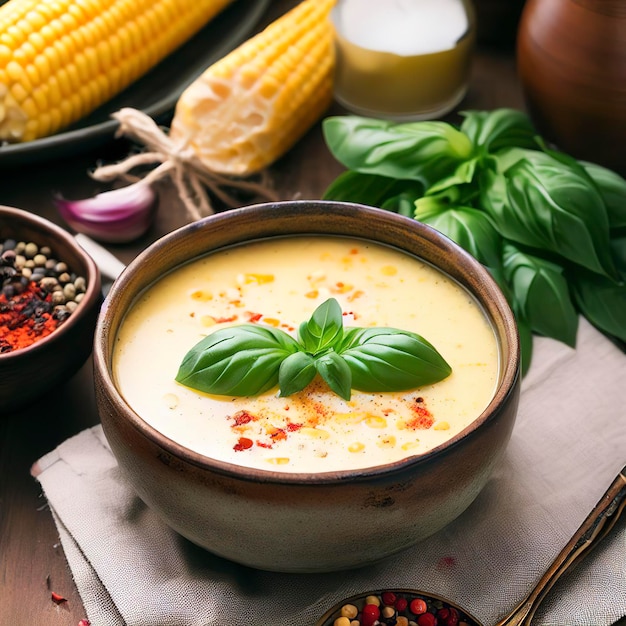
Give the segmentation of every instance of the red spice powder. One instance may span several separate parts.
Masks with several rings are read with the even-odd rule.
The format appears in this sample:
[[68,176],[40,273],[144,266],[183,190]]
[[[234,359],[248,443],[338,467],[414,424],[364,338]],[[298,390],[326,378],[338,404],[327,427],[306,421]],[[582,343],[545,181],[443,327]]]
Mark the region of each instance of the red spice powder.
[[0,294],[0,353],[5,353],[30,346],[37,341],[50,334],[60,325],[61,321],[52,317],[51,295],[32,282],[25,287],[23,292],[8,298],[4,294]]
[[429,429],[434,423],[434,418],[428,409],[424,406],[422,406],[423,402],[423,398],[418,397],[413,405],[410,407],[412,412],[414,413],[414,417],[410,419],[406,422],[406,427],[412,429]]

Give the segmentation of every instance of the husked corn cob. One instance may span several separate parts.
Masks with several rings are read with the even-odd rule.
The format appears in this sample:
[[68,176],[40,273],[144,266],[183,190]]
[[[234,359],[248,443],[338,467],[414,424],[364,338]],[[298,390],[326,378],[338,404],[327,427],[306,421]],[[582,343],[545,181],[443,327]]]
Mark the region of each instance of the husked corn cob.
[[0,140],[12,142],[27,141],[51,134],[81,118],[129,85],[193,35],[232,0],[10,0],[0,7]]
[[332,76],[334,61],[332,34],[329,15],[335,0],[305,0],[254,37],[211,66],[183,92],[177,103],[170,134],[175,142],[191,148],[208,169],[224,174],[245,175],[260,170],[280,156],[321,116],[332,100]]

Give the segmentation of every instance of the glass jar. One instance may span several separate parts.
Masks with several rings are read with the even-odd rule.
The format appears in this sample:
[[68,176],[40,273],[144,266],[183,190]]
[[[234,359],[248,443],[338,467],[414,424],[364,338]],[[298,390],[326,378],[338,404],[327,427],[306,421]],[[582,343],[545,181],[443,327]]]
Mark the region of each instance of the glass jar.
[[335,33],[336,51],[335,98],[347,109],[361,115],[399,120],[415,120],[437,118],[452,110],[463,98],[467,89],[476,29],[474,8],[470,0],[338,0],[331,15]]

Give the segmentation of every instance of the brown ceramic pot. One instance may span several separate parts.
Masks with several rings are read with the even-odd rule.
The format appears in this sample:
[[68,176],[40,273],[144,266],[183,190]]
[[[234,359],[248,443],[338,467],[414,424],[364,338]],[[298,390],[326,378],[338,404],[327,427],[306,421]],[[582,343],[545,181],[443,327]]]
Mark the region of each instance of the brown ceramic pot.
[[2,239],[13,238],[19,241],[31,241],[51,248],[58,259],[64,261],[74,272],[85,277],[88,284],[87,292],[79,306],[69,318],[54,332],[28,347],[0,355],[0,417],[13,412],[40,397],[58,385],[70,379],[91,354],[94,331],[102,297],[99,271],[94,262],[69,233],[46,219],[28,212],[10,207],[0,207],[0,235]]
[[[116,458],[141,498],[179,533],[216,554],[256,568],[289,572],[321,572],[365,565],[402,550],[437,531],[461,514],[480,492],[508,442],[516,414],[519,391],[519,347],[514,318],[499,288],[480,264],[445,237],[418,222],[388,212],[352,204],[317,201],[301,201],[260,205],[226,212],[183,227],[153,244],[126,269],[114,284],[104,304],[96,332],[94,361],[97,401],[104,430]],[[306,233],[351,236],[388,244],[423,258],[453,277],[475,295],[493,324],[501,350],[501,373],[495,396],[485,411],[468,427],[446,443],[421,456],[366,469],[309,474],[297,474],[251,469],[207,458],[184,447],[160,434],[130,409],[116,387],[112,370],[112,355],[118,329],[137,295],[167,272],[190,260],[230,245],[262,238]]]
[[626,2],[622,0],[527,0],[519,25],[517,48],[518,68],[530,115],[540,133],[559,148],[575,157],[604,165],[626,175]]

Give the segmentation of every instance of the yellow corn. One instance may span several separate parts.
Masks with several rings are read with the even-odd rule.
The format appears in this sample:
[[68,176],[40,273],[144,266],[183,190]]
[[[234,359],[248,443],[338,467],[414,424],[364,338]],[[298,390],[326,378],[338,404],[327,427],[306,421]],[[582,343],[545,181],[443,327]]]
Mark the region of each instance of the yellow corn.
[[18,142],[31,140],[51,134],[81,118],[133,82],[194,34],[232,0],[10,0],[0,7],[0,141]]
[[259,170],[272,162],[290,148],[323,113],[332,101],[333,43],[329,14],[335,0],[305,0],[231,53],[208,68],[179,98],[171,126],[171,136],[176,142],[192,149],[208,169],[225,174],[246,175]]

